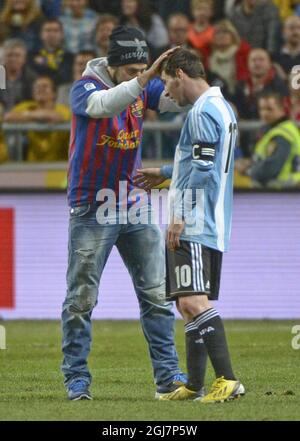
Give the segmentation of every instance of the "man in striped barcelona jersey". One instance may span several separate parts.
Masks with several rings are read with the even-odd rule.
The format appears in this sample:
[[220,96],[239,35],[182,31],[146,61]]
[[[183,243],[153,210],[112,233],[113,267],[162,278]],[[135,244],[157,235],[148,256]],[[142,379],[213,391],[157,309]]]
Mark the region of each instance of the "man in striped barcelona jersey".
[[[222,253],[227,250],[230,236],[233,186],[233,150],[236,142],[237,125],[233,110],[224,98],[218,87],[209,87],[205,79],[204,69],[198,56],[185,49],[178,49],[163,63],[161,76],[165,84],[165,91],[181,106],[189,104],[193,105],[186,118],[175,154],[174,166],[164,166],[160,169],[145,169],[139,170],[135,179],[135,184],[145,189],[149,189],[166,179],[172,177],[169,195],[169,224],[167,235],[166,263],[167,267],[167,299],[176,300],[178,309],[185,321],[186,351],[188,375],[188,383],[172,392],[160,395],[161,400],[198,400],[204,403],[223,402],[245,394],[244,386],[236,379],[232,368],[223,325],[220,316],[210,304],[210,300],[217,300],[218,296],[221,271]],[[206,396],[203,388],[206,368],[207,354],[217,375],[210,392]]]
[[[62,311],[63,339],[63,360],[62,369],[70,400],[91,399],[89,388],[91,377],[87,364],[91,340],[91,314],[97,302],[99,282],[102,272],[113,246],[116,245],[131,276],[139,302],[141,323],[148,345],[157,387],[156,396],[172,390],[185,382],[186,376],[179,370],[177,353],[174,344],[174,315],[171,302],[165,301],[164,241],[158,225],[124,222],[134,202],[133,189],[133,177],[141,163],[141,142],[143,118],[146,108],[162,111],[171,110],[181,111],[165,94],[163,82],[157,77],[159,65],[171,51],[164,54],[147,70],[148,50],[143,34],[137,29],[121,26],[114,29],[111,36],[108,57],[91,60],[79,81],[75,82],[71,91],[72,122],[69,157],[68,196],[70,211],[69,238],[69,256],[67,276],[67,294]],[[98,217],[100,210],[107,201],[102,199],[100,190],[108,190],[115,195],[118,220]],[[127,185],[119,194],[119,182]],[[150,213],[148,201],[143,208]]]

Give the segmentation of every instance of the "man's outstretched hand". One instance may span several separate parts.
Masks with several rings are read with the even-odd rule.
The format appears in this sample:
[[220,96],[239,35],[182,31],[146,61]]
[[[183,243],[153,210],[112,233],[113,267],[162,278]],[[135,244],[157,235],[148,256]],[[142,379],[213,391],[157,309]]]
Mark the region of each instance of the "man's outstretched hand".
[[176,47],[170,49],[161,54],[149,68],[139,75],[138,76],[138,81],[140,85],[144,88],[150,80],[159,75],[160,73],[160,69],[163,62],[174,52],[180,48],[180,46],[176,46]]
[[166,180],[166,178],[161,175],[160,168],[146,168],[144,169],[139,169],[137,170],[137,174],[134,176],[133,181],[134,185],[147,191],[157,186]]

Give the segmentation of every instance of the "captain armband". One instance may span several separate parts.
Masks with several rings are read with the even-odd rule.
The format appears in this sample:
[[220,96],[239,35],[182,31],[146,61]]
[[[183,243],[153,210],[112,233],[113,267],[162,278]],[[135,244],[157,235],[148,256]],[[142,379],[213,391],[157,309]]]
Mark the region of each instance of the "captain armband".
[[213,162],[214,160],[216,148],[216,144],[200,142],[199,142],[192,144],[192,154],[193,160],[206,161],[208,161]]

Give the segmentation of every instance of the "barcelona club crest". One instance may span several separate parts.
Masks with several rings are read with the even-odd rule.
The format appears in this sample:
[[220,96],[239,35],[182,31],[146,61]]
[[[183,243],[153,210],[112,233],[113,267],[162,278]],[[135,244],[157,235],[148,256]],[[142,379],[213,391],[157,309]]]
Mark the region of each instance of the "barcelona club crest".
[[143,101],[139,96],[136,101],[130,106],[131,112],[132,115],[136,117],[142,117],[143,115],[144,105]]

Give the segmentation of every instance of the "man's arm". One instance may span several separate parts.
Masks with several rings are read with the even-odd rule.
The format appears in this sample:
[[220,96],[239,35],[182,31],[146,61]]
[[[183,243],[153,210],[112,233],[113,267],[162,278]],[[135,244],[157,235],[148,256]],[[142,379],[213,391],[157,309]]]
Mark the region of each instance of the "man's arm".
[[[111,117],[120,113],[129,105],[133,103],[147,85],[151,79],[158,75],[161,64],[176,48],[172,48],[164,53],[154,62],[152,66],[136,78],[122,83],[108,90],[100,90],[90,93],[87,99],[87,106],[85,110],[87,115],[93,118]],[[90,88],[97,88],[91,82]]]
[[120,113],[129,105],[133,103],[143,90],[143,88],[140,84],[137,78],[122,83],[110,89],[106,90],[95,91],[88,97],[86,111],[87,115],[93,118],[111,117]]

